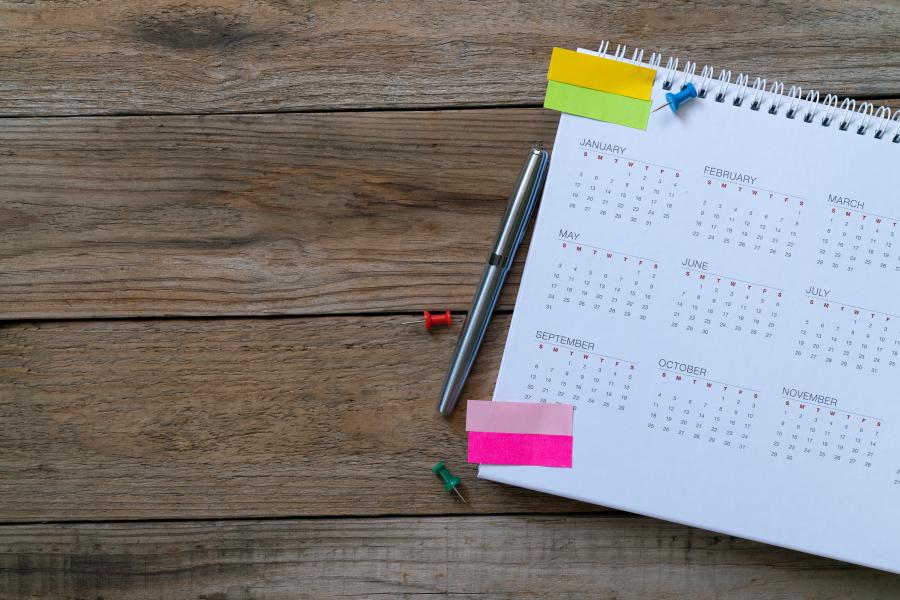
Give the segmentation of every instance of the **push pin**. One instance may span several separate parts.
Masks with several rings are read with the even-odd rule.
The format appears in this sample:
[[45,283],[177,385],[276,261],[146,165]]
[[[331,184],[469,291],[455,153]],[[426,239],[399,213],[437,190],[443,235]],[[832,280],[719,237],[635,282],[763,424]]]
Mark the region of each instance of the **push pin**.
[[461,482],[460,478],[453,476],[449,469],[445,466],[443,462],[439,462],[432,468],[432,472],[439,476],[444,482],[444,488],[446,492],[454,491],[463,502],[467,502],[457,487]]
[[655,112],[667,106],[669,106],[673,113],[677,113],[679,109],[680,105],[698,96],[696,89],[692,83],[688,83],[682,90],[674,94],[672,93],[666,93],[665,96],[667,103],[655,109],[651,112]]
[[[424,324],[426,331],[431,331],[432,327],[437,326],[445,326],[449,327],[452,323],[452,319],[450,311],[448,310],[443,314],[433,314],[428,311],[424,311]],[[411,321],[400,323],[404,325],[420,323],[417,319],[416,321]]]

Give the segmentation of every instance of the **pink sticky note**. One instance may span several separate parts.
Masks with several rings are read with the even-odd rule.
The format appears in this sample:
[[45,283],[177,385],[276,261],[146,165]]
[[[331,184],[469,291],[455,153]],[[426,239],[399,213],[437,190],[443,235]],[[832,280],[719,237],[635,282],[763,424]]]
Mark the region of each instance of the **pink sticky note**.
[[573,406],[564,404],[547,404],[520,402],[503,402],[476,400],[468,400],[467,407],[466,431],[482,432],[522,433],[571,436],[573,432]]
[[468,463],[507,465],[523,465],[572,468],[573,437],[569,435],[552,435],[484,432],[470,431],[468,435]]

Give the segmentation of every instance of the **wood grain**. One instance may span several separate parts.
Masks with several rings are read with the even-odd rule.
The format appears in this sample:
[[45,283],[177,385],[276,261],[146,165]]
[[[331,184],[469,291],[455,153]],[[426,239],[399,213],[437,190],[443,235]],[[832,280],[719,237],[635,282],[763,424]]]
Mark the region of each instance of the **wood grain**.
[[[353,313],[437,309],[467,310],[508,196],[528,146],[552,143],[558,116],[539,109],[480,110],[192,117],[140,117],[0,120],[0,319]],[[524,250],[501,300],[501,308],[511,308]]]
[[[321,316],[466,307],[524,150],[553,140],[556,115],[532,108],[541,102],[550,47],[594,46],[602,37],[843,95],[900,97],[900,5],[891,0],[849,5],[841,0],[731,3],[725,0],[519,2],[260,0],[0,0],[0,118],[0,141],[0,572],[0,598],[186,598],[446,597],[760,598],[887,598],[900,596],[898,577],[815,557],[478,480],[466,461],[462,410],[446,421],[433,408],[458,329],[425,334],[401,316]],[[496,318],[464,396],[489,397],[510,318]],[[468,505],[443,492],[429,467],[444,459],[462,479]],[[17,320],[156,316],[259,318],[51,321]],[[510,309],[521,267],[521,255],[501,305]],[[383,110],[450,107],[486,107],[463,111]]]
[[[0,122],[0,305],[0,318],[47,318],[115,316],[313,314],[434,308],[467,309],[514,181],[529,146],[552,140],[558,115],[537,109],[155,118],[15,119]],[[508,292],[502,306],[511,307],[513,296]]]
[[550,48],[596,46],[603,39],[675,54],[686,59],[843,95],[900,95],[900,6],[893,0],[848,3],[843,0],[814,0],[734,2],[723,0],[672,0],[663,4],[611,0],[595,2],[442,2],[291,0],[131,0],[22,2],[5,0],[0,5],[0,115],[50,115],[254,112],[386,107],[420,107],[535,104],[541,102]]
[[427,597],[437,594],[450,598],[580,598],[729,600],[807,599],[811,600],[884,599],[900,595],[900,577],[717,534],[641,518],[504,516],[498,517],[348,519],[53,525],[8,526],[0,528],[0,594],[5,598],[184,598],[233,599]]
[[[426,334],[419,326],[400,326],[401,317],[323,318],[300,319],[112,321],[56,322],[9,324],[0,328],[0,422],[7,424],[0,429],[0,521],[73,520],[230,517],[583,511],[596,508],[476,479],[476,466],[467,464],[463,409],[448,420],[436,414],[437,395],[459,328]],[[494,322],[463,397],[490,398],[510,318],[500,315]],[[445,493],[430,468],[441,459],[461,478],[468,505]]]

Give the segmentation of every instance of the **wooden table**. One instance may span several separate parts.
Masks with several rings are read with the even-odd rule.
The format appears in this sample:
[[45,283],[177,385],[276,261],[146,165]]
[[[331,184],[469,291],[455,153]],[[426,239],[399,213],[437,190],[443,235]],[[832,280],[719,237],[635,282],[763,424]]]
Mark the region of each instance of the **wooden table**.
[[[900,107],[900,5],[894,0],[850,4],[839,0],[758,1],[544,2],[222,0],[0,1],[0,326],[0,598],[256,598],[418,596],[666,598],[884,598],[900,596],[900,577],[720,535],[481,481],[465,461],[463,411],[444,421],[433,406],[459,328],[425,334],[420,327],[399,325],[424,308],[465,311],[524,151],[552,141],[558,116],[540,108],[550,47],[595,45],[605,38],[822,90]],[[465,396],[490,396],[522,262],[508,286]],[[469,505],[443,492],[429,467],[442,458],[462,478]]]

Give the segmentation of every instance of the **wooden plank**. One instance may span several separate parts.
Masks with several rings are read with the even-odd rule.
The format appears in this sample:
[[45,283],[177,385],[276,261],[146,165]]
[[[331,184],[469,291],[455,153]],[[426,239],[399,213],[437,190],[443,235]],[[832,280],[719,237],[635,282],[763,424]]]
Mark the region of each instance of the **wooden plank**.
[[257,598],[261,599],[334,597],[369,598],[380,596],[415,598],[441,594],[451,598],[521,597],[720,600],[735,599],[814,598],[818,600],[879,599],[900,595],[900,577],[744,540],[643,518],[509,516],[501,517],[348,519],[0,526],[0,593],[5,598]]
[[24,2],[5,0],[0,5],[0,115],[27,115],[249,112],[349,108],[532,104],[540,102],[551,47],[597,46],[601,38],[678,55],[683,60],[692,60],[843,95],[900,94],[900,5],[891,0],[852,4],[839,0],[740,3],[723,0],[673,0],[663,5],[610,0],[589,6],[575,0],[537,4],[424,1],[303,2],[228,0],[193,0],[187,3],[134,0]]
[[[528,146],[552,143],[558,116],[539,109],[486,110],[192,117],[154,117],[0,120],[0,319],[348,313],[383,311],[416,311],[427,307],[467,310],[507,198]],[[511,309],[523,251],[500,307]]]
[[[596,510],[586,505],[477,480],[475,465],[467,465],[463,410],[446,420],[435,412],[438,393],[459,329],[425,332],[418,326],[401,326],[402,317],[359,317],[353,318],[43,322],[8,324],[0,329],[0,475],[0,521],[469,513]],[[509,321],[506,314],[495,320],[464,397],[490,398]],[[429,469],[441,459],[461,478],[468,505],[443,491],[440,481]]]
[[[0,121],[0,230],[0,319],[118,316],[306,314],[468,308],[508,196],[529,147],[553,139],[557,114],[535,109],[157,118],[13,119]],[[513,296],[507,293],[502,306],[511,308]]]

